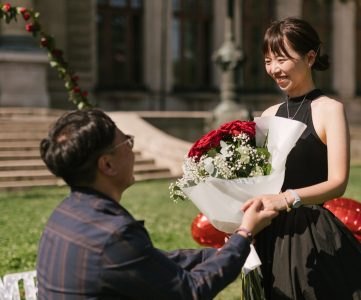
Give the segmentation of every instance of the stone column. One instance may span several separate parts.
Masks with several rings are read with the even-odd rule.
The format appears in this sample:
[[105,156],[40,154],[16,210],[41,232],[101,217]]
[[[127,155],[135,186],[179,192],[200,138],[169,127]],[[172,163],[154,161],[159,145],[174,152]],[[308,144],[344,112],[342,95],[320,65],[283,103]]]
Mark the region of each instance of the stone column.
[[301,17],[302,15],[302,0],[291,0],[293,1],[287,0],[277,0],[276,3],[276,16],[278,20],[285,19],[283,18],[290,17]]
[[[213,11],[213,32],[212,34],[213,38],[212,53],[221,47],[223,43],[224,39],[225,25],[225,21],[227,14],[227,7],[225,4],[225,0],[214,0]],[[214,85],[220,88],[221,77],[222,73],[220,69],[216,64],[212,63],[212,72],[213,76],[212,80]]]
[[172,53],[171,49],[172,33],[172,1],[164,0],[143,1],[144,9],[144,32],[146,33],[144,36],[144,56],[144,63],[145,67],[144,72],[144,79],[146,86],[153,92],[155,107],[152,108],[162,110],[166,109],[166,96],[171,89],[173,83],[172,68]]
[[355,96],[356,84],[356,36],[356,3],[352,1],[343,2],[338,0],[334,0],[333,17],[333,51],[331,61],[332,65],[333,87],[336,93],[344,100],[353,98]]
[[[25,23],[20,15],[17,22],[13,21],[9,24],[2,23],[0,41],[0,106],[18,106],[45,107],[49,107],[49,96],[47,90],[47,79],[46,81],[48,59],[44,50],[40,49],[37,43],[25,29]],[[20,0],[15,0],[10,2],[12,6],[23,6],[28,8],[32,8],[32,1]],[[1,1],[2,4],[7,1]]]

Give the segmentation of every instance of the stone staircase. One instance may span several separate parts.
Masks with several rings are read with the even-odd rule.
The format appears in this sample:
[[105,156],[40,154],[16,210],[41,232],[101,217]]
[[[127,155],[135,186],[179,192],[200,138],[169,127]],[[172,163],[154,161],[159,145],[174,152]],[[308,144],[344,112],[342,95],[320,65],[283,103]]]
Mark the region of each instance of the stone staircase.
[[[39,145],[40,141],[47,133],[49,127],[63,111],[59,111],[36,109],[36,110],[21,108],[0,108],[0,190],[25,188],[29,187],[52,186],[64,185],[63,181],[57,178],[50,173],[41,159],[39,153]],[[135,179],[138,181],[155,179],[170,178],[172,175],[169,168],[157,165],[153,158],[145,156],[140,150],[134,149],[136,157],[134,169]]]

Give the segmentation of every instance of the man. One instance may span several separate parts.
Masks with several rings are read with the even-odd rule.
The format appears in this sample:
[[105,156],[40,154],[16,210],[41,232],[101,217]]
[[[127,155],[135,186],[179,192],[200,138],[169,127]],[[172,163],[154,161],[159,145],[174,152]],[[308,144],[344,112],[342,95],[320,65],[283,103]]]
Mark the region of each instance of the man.
[[125,134],[119,130],[111,119],[101,110],[92,109],[71,112],[61,117],[50,131],[48,137],[42,140],[40,147],[42,158],[50,170],[57,176],[63,178],[71,188],[71,193],[54,211],[45,228],[40,242],[37,265],[38,293],[38,300],[67,299],[188,299],[211,299],[238,276],[250,250],[250,234],[255,234],[270,223],[276,212],[261,210],[261,203],[257,202],[246,211],[240,228],[221,249],[185,250],[166,252],[154,248],[147,232],[142,223],[135,220],[129,212],[118,203],[124,190],[134,183],[133,168],[134,164],[133,137]]

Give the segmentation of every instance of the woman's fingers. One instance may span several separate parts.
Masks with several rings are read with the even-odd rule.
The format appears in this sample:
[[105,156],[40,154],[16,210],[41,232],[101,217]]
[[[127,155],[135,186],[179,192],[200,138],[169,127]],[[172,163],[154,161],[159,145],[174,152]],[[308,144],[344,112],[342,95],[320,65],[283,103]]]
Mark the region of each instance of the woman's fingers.
[[248,200],[241,206],[241,210],[244,212],[251,206],[254,201],[254,199],[250,199]]

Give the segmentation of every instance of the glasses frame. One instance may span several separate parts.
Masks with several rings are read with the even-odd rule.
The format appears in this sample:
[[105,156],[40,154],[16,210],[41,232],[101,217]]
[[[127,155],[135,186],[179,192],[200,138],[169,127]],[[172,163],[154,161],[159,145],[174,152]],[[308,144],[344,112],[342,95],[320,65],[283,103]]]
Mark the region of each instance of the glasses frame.
[[126,136],[126,140],[124,140],[124,141],[117,144],[111,147],[107,152],[114,152],[114,150],[115,150],[121,146],[125,144],[128,144],[131,149],[133,149],[134,145],[134,136],[132,135],[124,135]]

